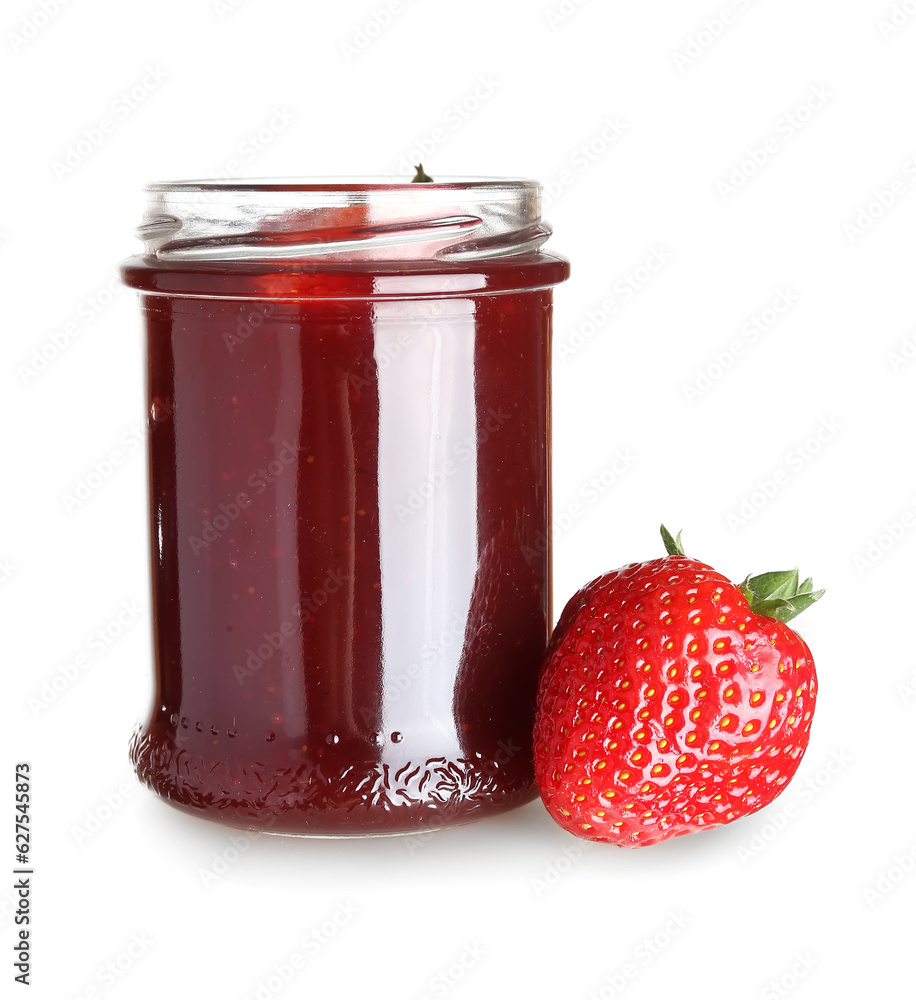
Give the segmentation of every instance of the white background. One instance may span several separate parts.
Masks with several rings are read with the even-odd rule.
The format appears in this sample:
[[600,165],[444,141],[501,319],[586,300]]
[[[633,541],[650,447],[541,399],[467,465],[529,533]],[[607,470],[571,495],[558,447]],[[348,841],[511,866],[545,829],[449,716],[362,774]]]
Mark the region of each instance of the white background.
[[[12,0],[2,13],[3,196],[0,210],[5,448],[0,539],[4,698],[0,808],[13,815],[13,762],[32,760],[35,802],[34,988],[38,998],[216,996],[410,997],[733,997],[895,995],[911,969],[916,857],[913,751],[916,675],[909,568],[916,548],[914,236],[916,224],[916,2],[780,0],[637,0],[557,2],[399,0],[383,30],[366,27],[385,2],[307,3],[295,0],[45,1]],[[732,576],[798,565],[829,593],[798,622],[819,664],[820,694],[810,747],[795,781],[769,809],[726,827],[635,852],[598,845],[582,852],[537,803],[498,819],[421,838],[342,842],[245,838],[170,809],[134,781],[127,762],[128,734],[148,704],[151,669],[142,434],[144,415],[138,302],[112,278],[140,217],[144,182],[181,177],[384,173],[398,171],[423,143],[430,173],[534,176],[555,186],[544,210],[574,277],[556,292],[555,479],[555,608],[598,572],[661,553],[658,522],[685,529],[687,550]],[[115,449],[125,459],[87,501],[68,511],[64,497]],[[3,995],[12,979],[11,874],[0,879]],[[87,665],[40,711],[31,702],[82,653]],[[793,304],[753,339],[747,326],[781,293]],[[89,637],[121,616],[123,634],[100,650]],[[0,869],[13,869],[12,820],[3,820]],[[667,260],[642,284],[638,269],[653,251]],[[97,145],[81,143],[106,117],[114,127]],[[284,968],[301,949],[305,965],[283,986]]]

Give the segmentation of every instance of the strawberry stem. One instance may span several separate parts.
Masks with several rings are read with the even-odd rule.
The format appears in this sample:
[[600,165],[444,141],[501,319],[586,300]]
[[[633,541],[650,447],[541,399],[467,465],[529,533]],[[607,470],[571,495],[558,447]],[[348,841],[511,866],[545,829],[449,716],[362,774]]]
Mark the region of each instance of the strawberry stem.
[[660,530],[667,554],[684,556],[685,554],[682,544],[681,539],[682,532],[678,532],[677,536],[674,538],[662,523]]
[[415,176],[412,179],[411,183],[434,183],[433,178],[426,174],[421,163],[415,166],[416,172]]

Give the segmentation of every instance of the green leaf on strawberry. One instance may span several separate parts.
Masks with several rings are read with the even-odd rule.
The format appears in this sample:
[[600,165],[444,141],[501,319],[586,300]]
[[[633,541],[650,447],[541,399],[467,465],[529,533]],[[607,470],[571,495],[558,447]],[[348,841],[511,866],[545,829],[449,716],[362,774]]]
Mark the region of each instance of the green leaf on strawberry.
[[739,585],[751,608],[755,612],[787,622],[809,607],[822,597],[825,592],[823,589],[815,592],[810,578],[800,584],[798,568],[790,571],[781,571],[766,573],[753,577],[749,576]]

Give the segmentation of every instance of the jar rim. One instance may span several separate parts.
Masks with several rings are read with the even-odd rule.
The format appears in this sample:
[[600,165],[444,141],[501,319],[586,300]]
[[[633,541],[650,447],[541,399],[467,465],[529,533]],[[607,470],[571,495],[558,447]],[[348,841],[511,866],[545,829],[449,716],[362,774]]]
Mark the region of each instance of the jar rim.
[[389,175],[356,175],[351,177],[347,176],[219,178],[203,178],[150,182],[143,189],[147,192],[209,191],[314,192],[376,193],[432,190],[491,191],[495,193],[511,190],[540,190],[539,181],[529,178],[482,176],[447,176],[435,181],[414,182],[406,178]]
[[161,260],[295,260],[308,259],[361,260],[469,260],[516,255],[536,250],[550,236],[550,227],[541,220],[541,185],[534,179],[486,177],[441,177],[438,181],[413,182],[401,177],[220,178],[154,182],[146,186],[146,213],[137,234],[144,242],[147,253]]

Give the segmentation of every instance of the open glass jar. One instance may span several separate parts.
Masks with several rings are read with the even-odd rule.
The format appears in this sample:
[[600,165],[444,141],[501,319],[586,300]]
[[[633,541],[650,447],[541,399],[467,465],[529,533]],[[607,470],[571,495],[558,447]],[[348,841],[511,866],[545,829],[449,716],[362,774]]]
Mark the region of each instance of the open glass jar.
[[530,180],[456,180],[421,184],[375,181],[177,182],[150,185],[142,236],[146,251],[123,264],[123,280],[141,293],[147,341],[155,692],[151,716],[132,741],[131,758],[140,778],[173,805],[232,825],[281,833],[329,836],[403,833],[463,822],[523,803],[534,797],[531,745],[536,677],[550,627],[549,359],[552,286],[568,276],[568,263],[539,249],[550,233],[540,220],[539,186]]

